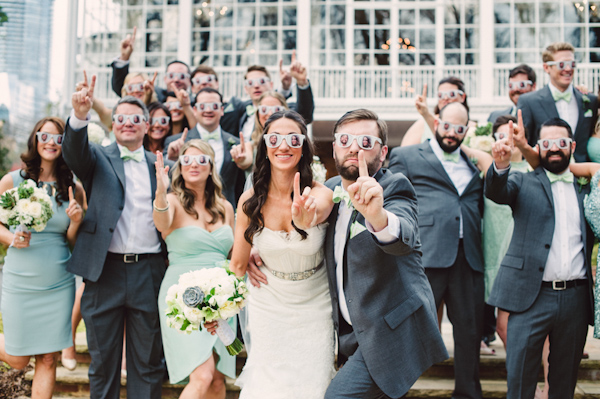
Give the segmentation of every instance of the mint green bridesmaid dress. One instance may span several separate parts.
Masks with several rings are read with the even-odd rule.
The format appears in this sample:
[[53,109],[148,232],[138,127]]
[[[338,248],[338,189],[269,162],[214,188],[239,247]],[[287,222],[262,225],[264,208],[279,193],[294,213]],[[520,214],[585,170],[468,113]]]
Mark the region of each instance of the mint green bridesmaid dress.
[[[56,352],[73,345],[71,330],[71,317],[75,294],[75,276],[66,270],[66,263],[71,255],[66,239],[66,234],[70,221],[65,211],[68,206],[68,200],[59,206],[51,195],[53,215],[42,232],[31,231],[30,247],[18,249],[9,246],[3,269],[1,307],[4,328],[6,353],[15,356],[26,356]],[[24,180],[18,170],[10,173],[15,187]]]
[[[187,335],[167,326],[166,311],[167,306],[165,300],[168,288],[177,283],[181,274],[204,268],[217,267],[225,261],[233,244],[233,232],[230,226],[225,225],[212,232],[206,230],[198,226],[186,226],[175,230],[168,235],[165,240],[168,251],[169,265],[160,288],[158,302],[164,351],[170,382],[174,384],[185,381],[192,371],[207,360],[214,352],[218,355],[217,368],[220,372],[230,377],[235,378],[236,357],[228,354],[225,347],[216,335],[212,335],[205,330],[201,331],[195,331]],[[237,318],[229,318],[228,322],[235,333],[237,326]]]

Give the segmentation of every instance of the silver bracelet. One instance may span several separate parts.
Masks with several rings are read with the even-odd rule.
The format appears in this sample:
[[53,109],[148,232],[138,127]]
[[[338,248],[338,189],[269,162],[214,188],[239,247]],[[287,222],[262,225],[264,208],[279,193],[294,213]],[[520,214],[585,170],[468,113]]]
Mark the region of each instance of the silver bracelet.
[[165,212],[169,210],[169,203],[167,200],[167,204],[165,208],[158,208],[155,203],[155,199],[153,202],[153,207],[155,211],[160,213]]

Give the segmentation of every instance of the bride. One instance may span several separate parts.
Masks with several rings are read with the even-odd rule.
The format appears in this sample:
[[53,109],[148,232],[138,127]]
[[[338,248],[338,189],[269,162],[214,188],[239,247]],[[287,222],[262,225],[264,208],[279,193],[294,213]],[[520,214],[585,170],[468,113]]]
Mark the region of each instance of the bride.
[[239,200],[233,253],[230,267],[238,276],[245,275],[252,246],[257,250],[265,266],[268,283],[259,288],[250,287],[247,330],[251,338],[251,346],[246,365],[238,381],[242,389],[240,398],[322,398],[334,373],[334,335],[331,315],[332,311],[326,272],[323,262],[323,250],[326,228],[324,224],[333,206],[331,190],[314,181],[310,164],[313,157],[312,143],[308,140],[306,126],[300,115],[293,111],[281,111],[272,115],[265,125],[263,138],[258,145],[252,188],[244,193]]

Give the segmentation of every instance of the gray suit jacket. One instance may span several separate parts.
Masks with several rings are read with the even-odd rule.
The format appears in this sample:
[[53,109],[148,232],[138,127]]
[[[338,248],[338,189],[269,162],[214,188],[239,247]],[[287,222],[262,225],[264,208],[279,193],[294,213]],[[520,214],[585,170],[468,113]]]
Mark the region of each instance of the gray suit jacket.
[[[124,165],[116,142],[107,147],[103,147],[88,143],[87,128],[76,131],[72,130],[67,120],[62,153],[67,164],[82,182],[87,194],[88,208],[78,234],[77,241],[71,257],[67,265],[67,270],[88,280],[96,282],[102,273],[106,257],[115,227],[123,209],[125,198],[125,178]],[[155,154],[145,151],[146,161],[148,165],[151,185],[152,197],[154,199],[156,188]],[[160,233],[155,231],[162,244]]]
[[488,118],[488,122],[490,122],[495,123],[498,117],[505,115],[510,115],[513,110],[514,105],[512,106],[511,106],[506,109],[494,111],[490,114]]
[[[559,116],[556,106],[549,87],[546,85],[543,89],[521,95],[518,102],[518,108],[522,110],[523,121],[527,132],[529,145],[535,146],[539,138],[539,129],[544,122],[552,118],[558,118]],[[577,162],[585,162],[590,160],[587,154],[587,143],[596,123],[598,110],[597,97],[592,94],[586,95],[591,102],[584,104],[582,95],[576,88],[574,91],[579,110],[579,116],[577,126],[573,133],[574,139],[577,144],[575,151],[573,155]],[[591,110],[591,116],[585,116],[587,111],[587,110]]]
[[[421,262],[419,231],[417,224],[417,205],[413,187],[405,177],[393,174],[384,168],[374,175],[384,189],[384,208],[400,218],[400,237],[398,241],[382,246],[367,229],[351,238],[347,234],[344,261],[344,291],[355,335],[370,374],[375,382],[388,396],[399,397],[405,394],[422,373],[435,363],[445,360],[448,356],[437,325],[437,313],[432,292]],[[339,204],[336,205],[330,214],[325,246],[326,262],[333,308],[334,324],[339,335],[339,311],[334,253],[334,236]],[[366,227],[364,217],[355,210],[349,224],[357,222]],[[330,189],[341,184],[341,179],[338,175],[325,183]]]
[[[239,144],[239,138],[221,129],[222,132],[221,137],[223,144],[223,163],[219,173],[223,187],[223,195],[233,206],[235,210],[237,206],[237,202],[243,191],[245,180],[245,175],[244,171],[240,170],[231,158],[230,150],[233,145]],[[193,139],[199,139],[201,138],[196,126],[187,133],[186,142]],[[166,138],[163,153],[166,157],[168,146],[171,142],[181,138],[181,133]]]
[[[485,184],[485,195],[496,203],[509,205],[512,209],[515,223],[513,237],[506,255],[502,261],[488,301],[489,304],[511,312],[523,312],[530,308],[538,296],[541,286],[543,276],[552,241],[555,226],[553,200],[551,186],[544,169],[540,166],[533,173],[507,173],[499,176],[493,166],[489,168]],[[590,189],[589,184],[580,190],[578,184],[574,181],[580,212],[580,220],[584,246],[584,251],[592,312],[589,316],[589,323],[593,325],[593,305],[591,263],[591,255],[594,237],[584,217],[583,199]]]
[[427,268],[447,268],[454,264],[459,246],[460,216],[462,213],[465,256],[471,268],[476,271],[483,272],[483,256],[481,242],[481,222],[483,195],[483,183],[478,170],[461,150],[461,155],[474,172],[473,178],[460,196],[443,166],[432,150],[430,145],[428,141],[417,145],[394,148],[391,152],[389,168],[392,172],[404,174],[412,183],[417,194],[419,207],[419,224],[423,246],[423,265]]

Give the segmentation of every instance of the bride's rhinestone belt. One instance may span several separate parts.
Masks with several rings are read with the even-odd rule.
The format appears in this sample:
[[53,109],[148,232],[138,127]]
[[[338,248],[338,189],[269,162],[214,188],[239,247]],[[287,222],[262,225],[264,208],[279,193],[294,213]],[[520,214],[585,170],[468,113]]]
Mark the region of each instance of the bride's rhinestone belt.
[[312,269],[300,272],[285,273],[267,268],[275,277],[286,280],[294,281],[298,281],[307,279],[312,276],[323,266],[324,262],[321,262],[318,266]]

